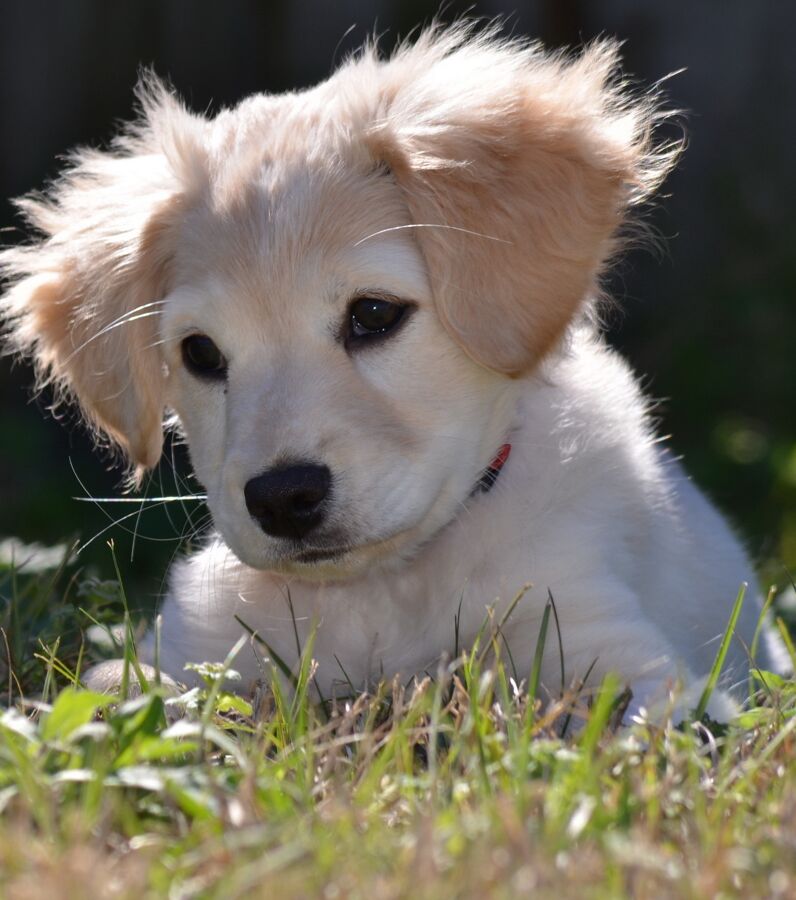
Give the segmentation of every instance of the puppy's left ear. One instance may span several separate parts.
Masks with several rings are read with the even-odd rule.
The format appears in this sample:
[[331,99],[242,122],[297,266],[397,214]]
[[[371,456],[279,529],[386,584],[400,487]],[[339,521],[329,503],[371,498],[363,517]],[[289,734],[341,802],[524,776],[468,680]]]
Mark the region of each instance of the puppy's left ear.
[[186,179],[178,173],[178,160],[187,159],[189,138],[200,126],[198,120],[182,108],[160,84],[151,79],[141,89],[143,120],[109,152],[81,151],[75,157],[74,166],[47,195],[23,199],[19,204],[29,222],[42,234],[42,239],[29,245],[9,249],[0,254],[0,267],[12,283],[3,300],[2,315],[11,349],[33,360],[40,384],[52,383],[57,397],[76,401],[89,423],[119,446],[138,471],[156,465],[162,448],[164,371],[158,347],[158,321],[162,301],[168,289],[174,234],[186,202]]
[[516,377],[532,369],[541,357],[558,342],[578,310],[596,290],[599,273],[618,245],[617,232],[628,208],[646,198],[672,165],[680,146],[653,147],[652,131],[659,117],[653,98],[631,98],[617,79],[618,47],[610,42],[594,43],[573,60],[491,37],[473,38],[466,29],[428,32],[378,68],[383,87],[383,111],[366,138],[373,158],[386,163],[403,191],[430,274],[438,313],[449,332],[475,360],[494,370]]

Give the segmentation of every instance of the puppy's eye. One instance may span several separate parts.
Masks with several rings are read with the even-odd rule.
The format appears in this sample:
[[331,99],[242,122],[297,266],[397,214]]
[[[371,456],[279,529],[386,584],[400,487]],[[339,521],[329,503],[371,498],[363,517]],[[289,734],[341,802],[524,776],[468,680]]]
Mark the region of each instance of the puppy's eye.
[[355,340],[372,336],[386,334],[395,328],[403,318],[407,310],[406,305],[384,299],[372,297],[366,297],[355,300],[350,307],[350,337]]
[[194,334],[183,339],[181,347],[184,364],[188,370],[199,377],[213,379],[223,379],[226,375],[227,363],[225,358],[215,343],[208,336],[201,334]]

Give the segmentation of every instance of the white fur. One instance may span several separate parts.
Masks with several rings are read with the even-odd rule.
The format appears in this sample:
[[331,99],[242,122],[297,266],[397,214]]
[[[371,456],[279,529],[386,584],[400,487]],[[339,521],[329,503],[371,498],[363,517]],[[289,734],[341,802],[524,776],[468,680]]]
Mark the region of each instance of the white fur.
[[[302,644],[316,626],[317,683],[325,695],[385,677],[435,671],[439,657],[454,652],[457,616],[460,647],[474,640],[491,606],[498,621],[518,591],[525,593],[502,631],[521,674],[528,670],[548,594],[556,600],[568,680],[615,670],[634,688],[634,710],[664,702],[670,686],[685,685],[684,706],[692,704],[714,656],[740,585],[750,584],[737,635],[749,644],[761,609],[754,574],[736,537],[653,436],[646,405],[635,378],[589,322],[600,271],[620,242],[617,235],[627,209],[649,195],[673,161],[677,148],[655,145],[656,98],[630,95],[615,76],[616,47],[598,42],[574,60],[460,29],[428,32],[385,62],[369,49],[313,91],[279,97],[253,97],[209,120],[189,113],[156,83],[144,95],[144,120],[108,154],[84,153],[48,199],[25,202],[25,210],[46,238],[1,258],[14,282],[6,309],[17,349],[34,357],[41,375],[78,399],[88,418],[144,469],[158,459],[163,408],[175,412],[221,536],[175,566],[164,605],[160,665],[178,679],[186,662],[223,659],[242,632],[238,616],[285,660],[295,661],[294,616]],[[243,486],[257,474],[291,460],[317,460],[332,469],[332,495],[320,538],[311,532],[303,548],[265,534],[246,509]],[[352,298],[375,293],[409,302],[415,309],[397,334],[368,349],[349,353],[340,339]],[[180,341],[196,332],[211,336],[229,362],[225,382],[196,379],[181,362]],[[492,491],[470,495],[481,473],[508,440],[512,453]],[[749,663],[740,640],[734,638],[724,679],[728,687],[744,679]],[[552,693],[560,687],[557,640],[548,641],[541,677]],[[266,674],[253,643],[234,662],[247,682]],[[346,551],[322,563],[301,562],[301,551],[319,541]],[[713,713],[729,713],[727,695],[715,694]]]
[[[634,689],[634,709],[664,700],[666,687],[691,686],[690,703],[699,680],[710,669],[741,583],[751,586],[737,631],[749,645],[760,610],[754,574],[735,536],[652,435],[643,398],[626,364],[588,327],[574,329],[570,343],[540,373],[510,387],[514,402],[510,431],[512,454],[492,491],[471,498],[452,521],[407,562],[390,558],[355,577],[318,583],[295,576],[281,577],[244,565],[217,536],[202,552],[177,564],[163,612],[161,666],[177,676],[187,660],[221,660],[242,632],[236,616],[261,635],[282,659],[295,661],[294,612],[302,643],[317,625],[314,651],[322,694],[346,691],[348,677],[361,688],[385,675],[435,672],[440,655],[454,653],[454,617],[460,616],[460,645],[471,643],[484,620],[487,604],[495,607],[497,619],[517,592],[532,584],[503,630],[513,656],[525,673],[533,652],[548,591],[553,594],[560,619],[568,679],[584,675],[594,661],[591,684],[608,671],[618,672]],[[730,686],[744,679],[750,663],[738,639],[732,641],[723,683]],[[254,643],[240,654],[234,665],[250,681],[268,674]],[[557,642],[550,640],[545,656],[541,680],[555,693],[560,681]],[[716,715],[728,714],[727,697],[717,695],[711,708]],[[759,658],[762,665],[772,665],[765,652]]]

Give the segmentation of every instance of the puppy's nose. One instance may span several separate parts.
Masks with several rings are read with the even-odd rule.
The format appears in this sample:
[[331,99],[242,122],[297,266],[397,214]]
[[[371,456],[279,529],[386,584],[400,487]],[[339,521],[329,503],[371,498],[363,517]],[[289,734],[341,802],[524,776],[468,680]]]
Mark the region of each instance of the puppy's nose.
[[296,465],[269,470],[245,483],[244,494],[247,508],[266,533],[273,536],[291,538],[301,540],[324,519],[323,502],[328,495],[331,483],[331,474],[328,467],[319,465]]

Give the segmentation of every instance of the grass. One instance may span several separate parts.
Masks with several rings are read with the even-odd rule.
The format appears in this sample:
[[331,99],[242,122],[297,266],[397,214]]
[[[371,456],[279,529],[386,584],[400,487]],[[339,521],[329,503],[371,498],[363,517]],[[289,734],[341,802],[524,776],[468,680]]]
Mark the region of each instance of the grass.
[[[749,705],[734,723],[691,722],[680,729],[643,723],[617,728],[624,685],[609,677],[591,697],[573,691],[542,706],[537,663],[518,681],[496,625],[489,620],[477,644],[420,682],[382,684],[373,692],[314,704],[311,646],[304,647],[300,666],[287,677],[275,660],[273,677],[245,698],[230,692],[235,658],[196,666],[205,686],[173,699],[151,682],[141,697],[110,697],[89,692],[79,685],[79,674],[98,653],[85,639],[86,629],[127,621],[116,639],[136,670],[123,592],[116,582],[98,583],[69,564],[47,560],[0,567],[0,650],[3,700],[0,716],[0,897],[51,897],[325,897],[651,897],[796,896],[796,683],[752,670]],[[549,603],[540,640],[553,640],[555,607]],[[558,736],[567,716],[575,726]]]

